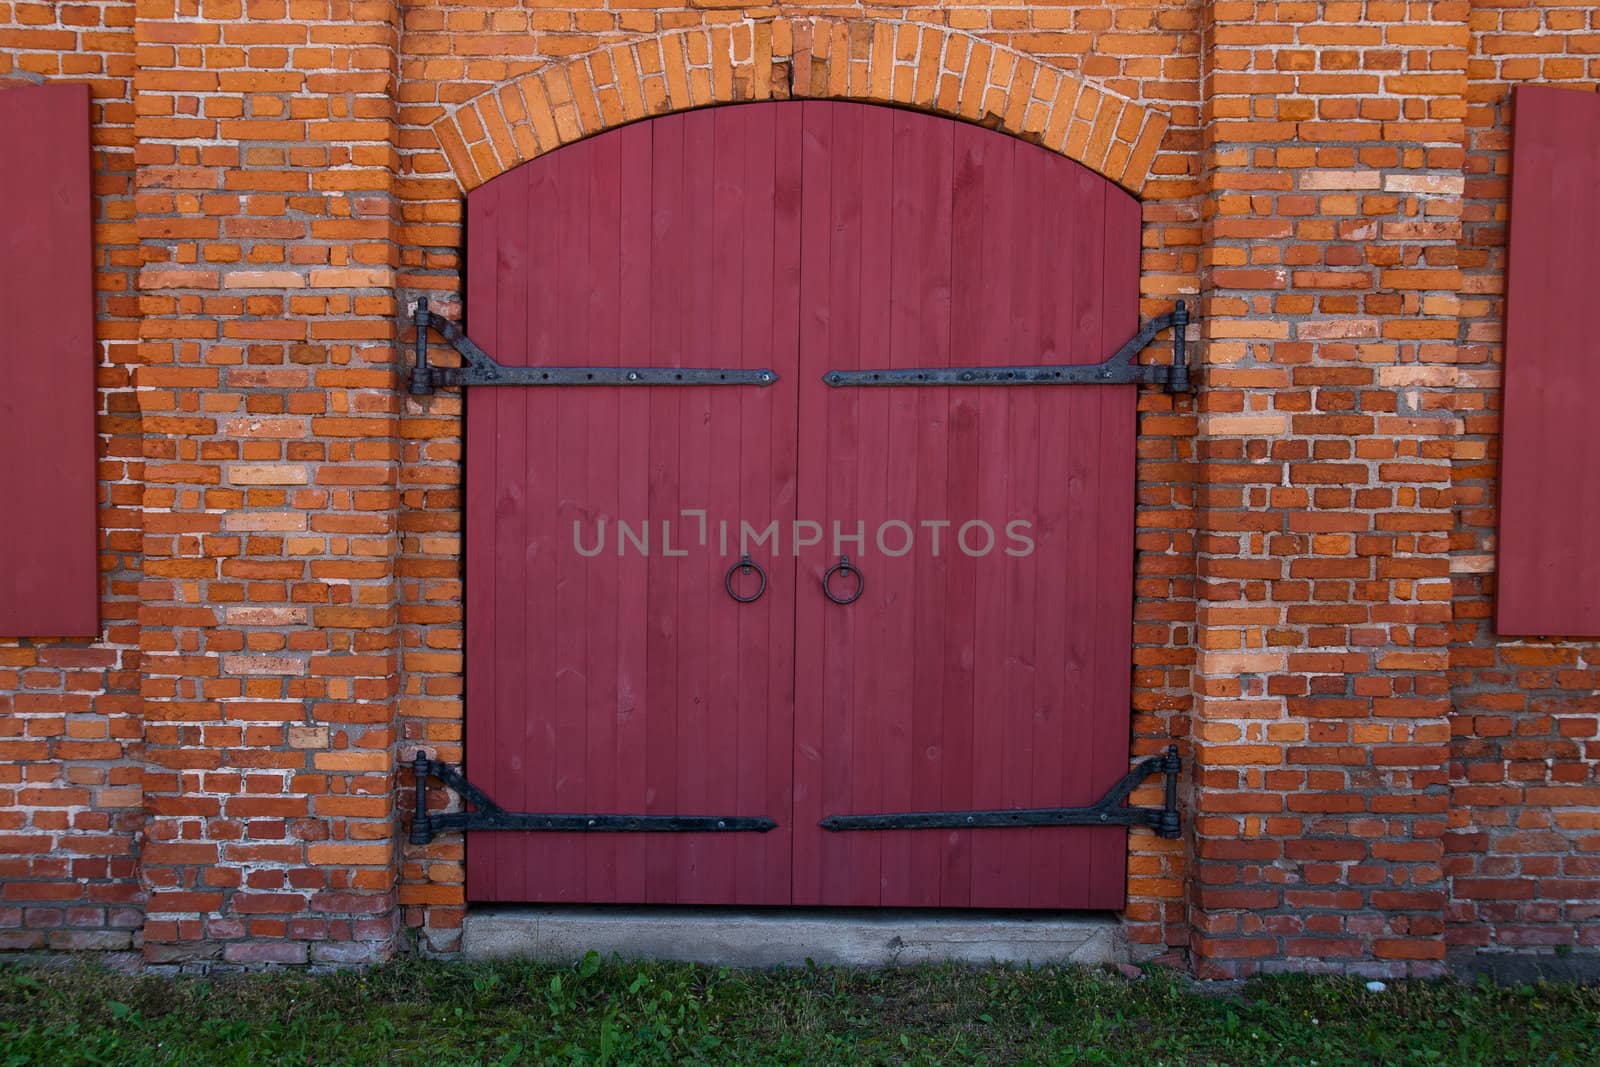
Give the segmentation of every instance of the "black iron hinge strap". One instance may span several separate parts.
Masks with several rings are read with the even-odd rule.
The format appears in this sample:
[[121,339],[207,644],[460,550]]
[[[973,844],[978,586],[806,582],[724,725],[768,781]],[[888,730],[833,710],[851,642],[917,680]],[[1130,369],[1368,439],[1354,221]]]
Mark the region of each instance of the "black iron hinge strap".
[[[830,370],[823,375],[824,382],[835,387],[890,386],[1065,385],[1106,384],[1160,384],[1173,393],[1186,393],[1191,389],[1186,349],[1186,333],[1190,318],[1186,303],[1179,299],[1173,312],[1152,319],[1114,354],[1102,362],[1090,364],[879,368],[852,370]],[[1173,329],[1173,360],[1171,364],[1139,364],[1136,357],[1163,329]]]
[[[518,385],[523,386],[664,386],[747,385],[766,387],[779,379],[771,369],[620,366],[504,366],[462,332],[454,322],[430,312],[427,298],[419,298],[410,322],[415,327],[414,360],[408,389],[414,395],[431,395],[436,388],[448,386]],[[453,368],[430,364],[427,335],[430,328],[438,332],[462,357],[462,366]]]
[[[765,832],[775,829],[778,823],[767,817],[609,814],[529,813],[507,812],[451,765],[428,757],[419,751],[411,762],[415,787],[414,813],[409,838],[412,844],[427,845],[438,833],[475,830],[566,832]],[[430,776],[440,781],[471,806],[471,810],[429,814],[427,802],[427,781]]]
[[[1178,808],[1177,787],[1181,762],[1176,746],[1169,746],[1166,754],[1144,758],[1092,805],[1081,807],[913,812],[855,815],[830,815],[819,821],[822,827],[830,831],[925,829],[957,829],[1126,825],[1152,827],[1162,838],[1179,838],[1182,822]],[[1159,808],[1129,807],[1124,803],[1141,782],[1153,774],[1165,775],[1164,807]]]

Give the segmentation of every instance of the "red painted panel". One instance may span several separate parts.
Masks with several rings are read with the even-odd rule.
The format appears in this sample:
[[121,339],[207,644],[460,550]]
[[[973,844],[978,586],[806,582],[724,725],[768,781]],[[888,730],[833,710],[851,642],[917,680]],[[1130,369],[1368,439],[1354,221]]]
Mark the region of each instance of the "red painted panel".
[[94,328],[89,91],[87,85],[61,84],[0,91],[0,126],[7,144],[0,156],[0,200],[8,212],[0,233],[0,320],[6,324],[0,338],[0,440],[0,498],[13,503],[0,527],[0,636],[93,636],[99,633],[95,464]]
[[[467,772],[505,805],[528,811],[769,815],[782,827],[767,835],[469,834],[468,887],[471,900],[1111,908],[1123,901],[1125,831],[1113,829],[823,833],[816,822],[827,813],[1083,804],[1094,800],[1126,768],[1132,602],[1134,399],[1132,387],[829,389],[820,378],[831,367],[1099,361],[1136,329],[1139,206],[1080,166],[990,131],[902,111],[836,102],[746,105],[666,117],[581,142],[486,184],[469,198],[469,331],[505,362],[772,366],[782,377],[772,389],[477,389],[467,397]],[[766,597],[740,607],[721,588],[743,524],[759,529],[776,519],[779,543],[752,548],[770,574]],[[827,603],[818,583],[837,556],[834,524],[868,583],[850,607]],[[649,523],[651,552],[618,551],[616,523]],[[964,552],[958,532],[973,519],[995,532],[992,549]],[[592,547],[598,519],[612,524],[599,556],[577,550],[574,523]],[[1036,549],[1009,556],[1008,524],[1021,522]],[[661,526],[673,526],[677,555],[665,555]],[[691,516],[703,511],[710,526],[702,544]],[[797,534],[821,538],[795,555]]]
[[1600,281],[1593,253],[1600,244],[1600,94],[1565,89],[1519,85],[1515,96],[1497,570],[1497,630],[1504,635],[1600,636],[1600,555],[1594,551],[1600,510],[1600,435],[1595,434],[1591,400],[1594,370],[1600,363],[1600,341],[1585,317]]
[[[724,593],[718,520],[763,526],[794,518],[799,177],[783,156],[798,137],[799,105],[694,112],[635,125],[571,146],[486,184],[469,198],[469,331],[504,363],[771,367],[781,380],[770,388],[483,388],[467,397],[467,773],[502,805],[524,811],[769,816],[781,826],[768,834],[468,834],[468,894],[472,900],[775,904],[789,901],[794,562],[757,545],[751,553],[769,572],[769,592],[754,604],[738,605]],[[606,525],[603,551],[592,553],[602,519]],[[619,522],[633,535],[619,552]]]
[[[795,903],[840,905],[1113,908],[1124,903],[1125,830],[1091,829],[826,833],[816,823],[826,814],[1087,804],[1126,769],[1131,662],[1135,403],[1133,387],[840,389],[812,386],[828,368],[1099,361],[1137,329],[1138,205],[1078,165],[1002,135],[921,115],[827,102],[805,103],[803,148],[800,515],[825,523],[823,542],[802,552],[797,595]],[[867,591],[848,607],[825,602],[818,583],[843,549],[863,569]],[[832,543],[834,522],[847,537],[864,527],[867,541]],[[902,554],[898,522],[913,527],[914,546]]]

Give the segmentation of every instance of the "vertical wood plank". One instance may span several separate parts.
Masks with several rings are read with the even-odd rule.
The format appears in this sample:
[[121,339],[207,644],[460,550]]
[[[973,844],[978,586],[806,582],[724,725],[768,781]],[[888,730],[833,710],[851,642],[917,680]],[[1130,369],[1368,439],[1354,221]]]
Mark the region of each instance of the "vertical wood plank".
[[[772,252],[773,306],[771,351],[774,369],[784,376],[765,404],[772,413],[769,432],[773,462],[770,469],[769,514],[777,523],[787,547],[799,506],[800,432],[801,396],[815,396],[818,390],[806,388],[800,362],[802,245],[801,241],[803,104],[799,102],[776,103],[773,154],[774,212]],[[802,754],[797,743],[797,671],[799,588],[805,581],[799,560],[791,547],[774,551],[770,568],[773,585],[769,588],[771,629],[767,748],[769,773],[767,807],[782,824],[763,841],[767,858],[769,899],[775,903],[798,900],[795,854],[799,847],[798,825],[800,802],[797,781]]]
[[[1032,539],[1039,593],[1034,615],[1037,632],[1037,716],[1034,732],[1033,803],[1043,806],[1076,802],[1068,761],[1081,743],[1072,709],[1082,695],[1081,678],[1085,638],[1083,627],[1073,625],[1082,609],[1072,601],[1079,568],[1094,566],[1092,538],[1075,537],[1074,517],[1081,512],[1073,498],[1085,481],[1080,405],[1072,396],[1042,397],[1039,425],[1039,493]],[[1045,270],[1042,264],[1035,268],[1049,281],[1038,289],[1036,313],[1040,324],[1039,347],[1043,360],[1066,363],[1085,354],[1074,329],[1079,304],[1076,273],[1070,270]],[[1070,834],[1039,834],[1031,844],[1030,893],[1035,900],[1050,899],[1049,887],[1069,886],[1063,871]],[[1081,215],[1076,197],[1046,196],[1037,219],[1042,254],[1053,259],[1055,249],[1078,247],[1077,225]]]
[[[548,391],[518,390],[528,445],[520,478],[527,488],[528,515],[535,519],[524,534],[527,578],[521,594],[527,606],[522,661],[498,664],[497,670],[521,670],[524,707],[501,711],[513,717],[500,759],[509,765],[509,774],[520,782],[520,811],[557,811],[554,785],[560,772],[556,756],[558,655],[554,606],[561,577],[561,543],[570,542],[571,530],[537,520],[558,515],[559,489],[551,460],[557,453],[562,415],[561,397]],[[521,351],[507,350],[503,358],[516,363],[553,363],[560,346],[558,310],[567,298],[558,256],[528,254],[531,250],[548,248],[552,233],[542,206],[553,204],[562,195],[556,166],[521,171],[500,193],[503,199],[522,199],[527,206],[523,237],[521,300],[527,309]],[[554,841],[549,835],[531,835],[531,839],[519,842],[514,835],[496,835],[505,856],[520,857],[520,883],[510,900],[539,899],[537,887],[556,868],[551,858]],[[498,587],[498,575],[474,566],[469,554],[468,571],[475,583]],[[505,302],[517,300],[517,277],[507,277]],[[483,646],[468,639],[469,660]],[[507,241],[511,232],[502,229],[498,239]],[[474,708],[469,696],[469,722]]]
[[[1060,405],[1043,389],[1006,390],[1009,428],[1002,446],[1010,475],[1006,504],[990,521],[995,544],[990,554],[1005,583],[1005,659],[1003,671],[1008,724],[1004,755],[1007,807],[1050,806],[1059,778],[1051,766],[1039,766],[1034,757],[1040,718],[1060,711],[1043,705],[1037,695],[1037,676],[1043,664],[1051,661],[1065,634],[1041,629],[1036,605],[1053,591],[1039,587],[1037,555],[1016,556],[1008,552],[1007,530],[1013,521],[1037,528],[1041,482],[1041,424],[1055,417]],[[1012,259],[1016,266],[1009,292],[1009,351],[1039,359],[1043,348],[1040,297],[1055,251],[1043,244],[1039,219],[1034,207],[1050,200],[1047,178],[1048,155],[1017,147],[1009,200],[1019,207],[1011,222]],[[1008,896],[1048,907],[1061,891],[1048,877],[1034,881],[1036,865],[1049,848],[1052,835],[1028,833],[1019,838],[1008,860]]]
[[[776,208],[774,122],[751,119],[747,111],[728,111],[740,121],[723,148],[736,159],[740,177],[738,204],[726,204],[718,214],[729,216],[721,225],[739,230],[739,253],[730,264],[729,290],[737,296],[722,305],[719,343],[727,344],[729,365],[753,367],[771,350],[775,259],[771,249]],[[730,762],[735,806],[741,810],[764,808],[768,774],[768,719],[753,720],[740,715],[738,709],[763,705],[770,685],[771,623],[769,602],[750,612],[730,604],[725,616],[738,655],[728,657],[733,671]],[[736,538],[729,544],[719,523],[769,510],[773,458],[770,428],[775,416],[770,398],[744,389],[731,398],[732,447],[723,453],[732,483],[708,521],[717,525],[707,532],[718,571],[724,574],[739,556]],[[767,895],[766,843],[752,837],[737,841],[732,878],[743,891]],[[761,562],[768,569],[769,593],[775,561],[765,557]]]
[[[883,810],[887,785],[897,774],[886,760],[909,754],[910,677],[911,657],[901,638],[910,638],[886,600],[866,597],[848,611],[859,634],[882,653],[877,662],[855,671],[851,696],[855,761],[849,784],[851,810]],[[861,361],[883,364],[890,355],[889,285],[892,270],[893,112],[860,108],[855,126],[857,165],[843,180],[856,188],[857,222],[844,224],[857,264],[857,347]],[[858,398],[858,508],[835,516],[845,537],[866,531],[867,543],[845,542],[841,547],[876,580],[895,582],[893,561],[875,550],[871,533],[895,514],[895,501],[904,495],[890,476],[897,456],[890,440],[895,408],[906,400],[887,391],[863,391]],[[856,835],[851,841],[853,877],[849,895],[852,902],[871,906],[891,901],[918,881],[910,866],[903,834]]]
[[[809,387],[809,381],[825,372],[831,356],[829,346],[831,227],[831,112],[819,101],[802,102],[799,315],[799,380],[798,516],[814,521],[827,512],[828,463],[825,448],[831,401],[825,389]],[[825,724],[825,707],[833,692],[825,689],[824,600],[816,590],[826,565],[821,551],[793,548],[797,557],[796,586],[795,728],[793,898],[796,904],[824,904],[823,870],[848,861],[849,845],[822,833],[815,825],[827,812],[823,792],[823,764],[829,741]]]
[[[981,802],[976,788],[979,744],[975,686],[977,571],[974,561],[962,555],[954,541],[958,525],[978,512],[977,391],[954,387],[946,391],[945,424],[925,423],[924,450],[943,443],[944,461],[929,472],[936,481],[943,474],[948,502],[942,552],[948,562],[945,630],[944,733],[951,750],[948,775],[940,794],[945,810],[968,810]],[[982,345],[981,331],[969,305],[981,284],[986,205],[983,171],[987,141],[964,127],[954,133],[951,196],[951,289],[963,299],[951,301],[948,360],[959,366],[974,361]],[[964,833],[946,866],[945,902],[952,906],[968,906],[974,902],[976,833]]]
[[[606,552],[617,559],[619,640],[617,672],[617,811],[646,812],[650,800],[646,726],[652,714],[647,682],[648,608],[648,560],[639,553],[620,554],[610,541]],[[625,363],[648,362],[653,328],[651,290],[653,271],[651,232],[654,201],[653,123],[626,126],[620,132],[620,288],[618,324],[618,356]],[[649,513],[650,441],[650,391],[622,390],[619,412],[620,450],[617,509],[607,533],[615,540],[618,520],[636,521]],[[648,898],[644,847],[624,847],[617,850],[616,900],[643,900]]]
[[[529,534],[529,483],[524,476],[530,451],[528,407],[534,400],[519,390],[470,398],[495,408],[494,529],[494,570],[492,627],[496,662],[494,673],[495,744],[515,745],[522,738],[530,712],[519,658],[525,649],[529,618],[526,607],[527,567],[523,545]],[[485,262],[492,267],[484,283],[495,287],[495,299],[486,310],[494,317],[486,333],[491,344],[516,352],[515,361],[525,349],[528,314],[522,291],[530,247],[523,238],[529,214],[525,199],[502,190],[493,198],[482,241]],[[517,894],[525,891],[523,866],[515,861],[515,843],[504,838],[492,842],[497,861],[497,892]],[[528,789],[528,778],[496,761],[485,788],[512,804]]]
[[[1012,732],[1012,708],[1006,690],[1007,593],[1004,560],[991,554],[969,557],[960,542],[961,527],[968,521],[990,521],[1007,510],[1012,474],[1005,445],[1011,420],[1009,389],[972,389],[976,420],[972,449],[975,465],[972,509],[955,515],[956,554],[971,561],[975,574],[974,642],[974,802],[982,808],[1008,807],[1006,748]],[[1015,272],[1014,235],[1016,205],[1011,195],[1016,146],[1010,139],[977,138],[984,143],[981,169],[984,224],[977,254],[981,274],[970,305],[955,308],[957,317],[970,317],[971,348],[961,361],[986,365],[1011,362],[1017,357],[1009,348],[1010,295]],[[975,836],[973,905],[998,908],[1017,898],[1015,852],[1025,846],[1025,832],[995,830]]]
[[[651,803],[647,813],[668,813],[682,810],[678,773],[679,657],[677,617],[678,577],[675,561],[660,555],[660,524],[656,520],[649,564],[648,591],[650,619],[647,675],[650,715],[647,731]],[[680,331],[682,312],[680,295],[669,282],[689,269],[687,247],[690,236],[684,217],[685,178],[684,115],[672,115],[654,122],[654,217],[651,235],[653,272],[650,299],[650,365],[659,366],[683,365]],[[647,522],[678,513],[680,389],[650,390],[648,515],[641,517]],[[648,856],[646,891],[649,902],[674,903],[679,899],[680,843],[665,835],[643,843]]]
[[[553,811],[573,813],[588,811],[587,738],[590,729],[589,696],[597,666],[591,658],[588,585],[589,561],[580,557],[570,539],[559,534],[589,519],[588,460],[596,411],[595,391],[587,389],[581,398],[568,396],[560,406],[554,464],[558,574],[553,606],[560,623],[556,628]],[[550,361],[566,362],[581,352],[583,362],[595,355],[589,341],[592,326],[586,294],[593,264],[589,240],[591,179],[595,142],[588,142],[578,151],[554,154],[559,191],[549,220],[562,270],[554,286],[562,298],[555,310]],[[589,899],[584,835],[563,833],[548,835],[550,872],[543,876],[547,884],[558,883],[557,900],[578,902]],[[611,610],[611,605],[594,604],[595,611]]]
[[[1066,682],[1073,735],[1059,754],[1064,803],[1085,804],[1094,801],[1095,756],[1092,744],[1103,708],[1104,668],[1097,660],[1096,627],[1082,623],[1103,609],[1101,572],[1120,563],[1121,554],[1107,554],[1119,545],[1101,533],[1100,439],[1106,434],[1098,390],[1124,387],[1096,386],[1094,390],[1077,391],[1062,400],[1072,424],[1064,465],[1067,484],[1067,561],[1065,594],[1069,622],[1066,637]],[[1107,332],[1103,308],[1106,235],[1104,184],[1084,170],[1070,174],[1071,201],[1077,208],[1073,248],[1082,252],[1071,265],[1070,346],[1074,361],[1089,362],[1103,357]],[[1072,829],[1061,831],[1065,886],[1070,886],[1073,906],[1084,906],[1088,886],[1100,870],[1091,840],[1098,830]],[[1126,726],[1120,754],[1126,754]]]
[[[679,586],[678,751],[680,801],[687,810],[712,811],[712,772],[706,758],[713,731],[712,711],[714,658],[711,652],[712,579],[707,554],[690,548],[681,512],[685,509],[704,509],[710,495],[714,455],[711,443],[712,402],[709,388],[681,389],[679,433],[679,512],[661,516],[677,534],[672,551],[687,553],[666,561],[677,569]],[[715,259],[709,254],[715,223],[714,203],[717,180],[715,150],[716,111],[706,110],[685,114],[685,223],[692,255],[684,273],[683,313],[680,320],[681,364],[701,365],[712,345],[711,312],[720,279]],[[682,835],[679,880],[688,886],[679,899],[692,902],[717,902],[717,879],[721,877],[707,849],[712,845],[699,835]]]
[[[908,367],[924,360],[935,366],[948,364],[951,313],[951,210],[956,124],[901,112],[896,114],[896,126],[905,130],[896,169],[898,182],[914,192],[897,222],[894,240],[906,239],[907,249],[890,253],[910,277],[913,322],[903,324],[909,342],[889,362]],[[892,632],[909,639],[893,651],[911,681],[894,695],[910,705],[900,715],[908,732],[910,752],[903,771],[910,779],[901,789],[914,809],[941,808],[952,759],[958,762],[966,738],[948,735],[940,654],[945,601],[943,559],[932,555],[928,545],[917,545],[902,563],[883,562],[886,580],[908,591]],[[895,450],[886,458],[891,465],[905,460],[906,478],[916,483],[899,518],[911,524],[919,542],[927,537],[921,519],[949,520],[941,476],[947,459],[942,426],[929,427],[930,414],[941,418],[947,411],[947,390],[927,397],[896,391],[897,425],[905,425],[905,451]],[[915,874],[910,883],[890,901],[914,907],[942,904],[947,855],[966,855],[961,835],[931,835],[902,832]],[[906,735],[896,735],[903,747]]]
[[[707,513],[703,522],[686,516],[681,525],[685,546],[704,569],[696,579],[707,592],[708,667],[707,732],[700,759],[707,771],[706,811],[735,811],[740,800],[741,674],[748,665],[740,639],[740,613],[725,593],[723,564],[710,524],[719,516],[740,512],[743,390],[704,388],[708,456],[705,493],[696,505]],[[742,360],[742,321],[746,297],[744,206],[747,140],[753,134],[743,109],[716,109],[706,113],[712,121],[710,220],[707,229],[711,289],[702,362],[719,366],[739,366]],[[713,902],[737,896],[737,857],[711,840],[706,868],[705,897]]]
[[[861,365],[861,265],[860,254],[862,126],[860,110],[819,103],[831,128],[829,191],[828,352],[831,366],[857,367]],[[859,758],[857,728],[860,714],[873,713],[857,705],[855,689],[865,632],[853,607],[823,604],[824,677],[823,715],[826,758],[822,770],[822,798],[828,810],[848,810]],[[834,525],[853,526],[859,510],[860,445],[862,397],[858,390],[831,391],[828,398],[825,504],[817,513],[801,515],[822,525],[821,543],[813,548],[820,572],[834,565],[841,555],[835,543]],[[860,850],[871,845],[846,839],[837,841],[840,863],[826,863],[821,876],[829,900],[850,900],[852,861]]]
[[[467,452],[464,474],[465,504],[464,525],[466,560],[481,561],[467,567],[465,598],[465,640],[475,653],[467,658],[465,686],[468,701],[464,735],[466,771],[488,790],[505,789],[500,766],[492,754],[503,749],[497,732],[500,724],[496,670],[500,660],[496,645],[494,575],[496,571],[496,504],[498,472],[498,399],[492,394],[481,393],[465,398],[467,439],[483,443]],[[469,241],[467,246],[469,329],[485,337],[485,343],[498,344],[498,283],[496,239],[498,232],[498,187],[469,201]],[[511,854],[501,855],[502,842],[497,835],[466,835],[467,892],[474,899],[502,899],[500,893],[518,893]]]
[[[620,811],[618,790],[619,632],[622,605],[618,558],[609,552],[578,561],[585,581],[587,645],[589,665],[585,707],[584,806],[590,812]],[[621,285],[621,176],[623,137],[596,138],[590,146],[587,234],[589,266],[587,292],[573,296],[585,301],[582,318],[590,327],[582,350],[591,353],[586,361],[599,366],[620,366]],[[621,423],[621,388],[611,387],[586,390],[589,411],[586,480],[588,526],[620,516],[619,486],[625,437],[632,452],[633,429]],[[582,837],[586,875],[586,896],[613,900],[619,891],[616,881],[619,840],[616,835],[599,834]]]
[[[1097,469],[1096,534],[1102,547],[1096,571],[1096,624],[1092,654],[1095,674],[1089,718],[1090,779],[1084,803],[1096,798],[1126,772],[1131,708],[1134,573],[1137,386],[1096,387],[1092,401],[1098,404],[1099,437],[1094,451]],[[1135,199],[1106,182],[1099,187],[1105,203],[1100,305],[1099,350],[1103,358],[1112,354],[1138,327],[1141,208]],[[1126,892],[1126,829],[1107,828],[1081,831],[1091,855],[1091,875],[1084,907],[1122,908]]]

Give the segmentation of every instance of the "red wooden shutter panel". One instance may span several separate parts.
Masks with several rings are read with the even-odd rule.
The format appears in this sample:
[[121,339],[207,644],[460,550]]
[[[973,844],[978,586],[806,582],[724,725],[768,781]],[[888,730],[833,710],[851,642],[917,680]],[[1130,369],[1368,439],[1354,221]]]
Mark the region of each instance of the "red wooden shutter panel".
[[1497,630],[1504,635],[1600,636],[1600,553],[1594,551],[1600,534],[1600,436],[1595,427],[1593,389],[1600,366],[1600,339],[1589,318],[1600,276],[1594,255],[1600,246],[1600,94],[1519,85],[1515,99],[1497,575]]
[[7,147],[0,155],[0,203],[6,206],[6,220],[0,231],[0,381],[0,499],[6,512],[0,522],[0,636],[95,636],[98,632],[95,457],[94,335],[89,90],[85,84],[59,84],[0,91],[0,129]]

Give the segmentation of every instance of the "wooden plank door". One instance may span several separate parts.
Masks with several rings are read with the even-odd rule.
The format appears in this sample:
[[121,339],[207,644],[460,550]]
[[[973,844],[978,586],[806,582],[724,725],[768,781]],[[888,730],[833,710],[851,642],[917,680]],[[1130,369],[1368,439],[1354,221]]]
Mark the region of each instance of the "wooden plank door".
[[[1139,207],[1131,197],[1071,161],[991,131],[912,113],[837,103],[803,104],[800,361],[800,516],[826,522],[822,542],[802,551],[798,579],[794,899],[797,904],[1034,908],[1115,908],[1125,902],[1125,829],[1077,828],[826,832],[817,820],[835,814],[1081,805],[1093,802],[1126,771],[1132,622],[1135,403],[1134,386],[828,388],[821,380],[827,369],[1101,361],[1137,330]],[[821,596],[820,579],[843,551],[866,580],[861,599],[842,607]],[[835,525],[862,540],[832,544]]]
[[[470,833],[467,889],[472,900],[1115,908],[1123,903],[1125,830],[1097,828],[827,833],[817,824],[825,815],[1090,804],[1126,770],[1130,668],[1135,397],[1131,386],[829,388],[828,369],[1100,361],[1136,330],[1139,211],[1133,200],[1078,165],[990,131],[930,117],[851,103],[756,104],[666,117],[580,142],[490,182],[470,197],[469,330],[507,363],[770,367],[781,375],[773,388],[477,388],[467,400],[467,774],[506,809],[533,812],[768,816],[780,827],[767,835]],[[742,530],[774,524],[777,538],[751,547],[769,574],[766,596],[740,606],[721,587]],[[820,580],[843,551],[867,585],[852,605],[829,603]]]
[[[790,900],[790,817],[793,728],[793,562],[753,552],[770,573],[767,594],[751,604],[737,604],[724,591],[725,560],[700,538],[700,511],[714,543],[719,519],[791,522],[795,509],[799,173],[785,162],[798,138],[799,106],[710,110],[660,118],[570,146],[489,182],[469,197],[468,326],[475,339],[505,364],[771,367],[781,378],[773,387],[478,388],[467,397],[466,543],[467,775],[504,808],[532,812],[768,816],[780,825],[769,833],[468,833],[468,895],[471,900],[771,904]],[[648,523],[648,556],[637,544]]]

